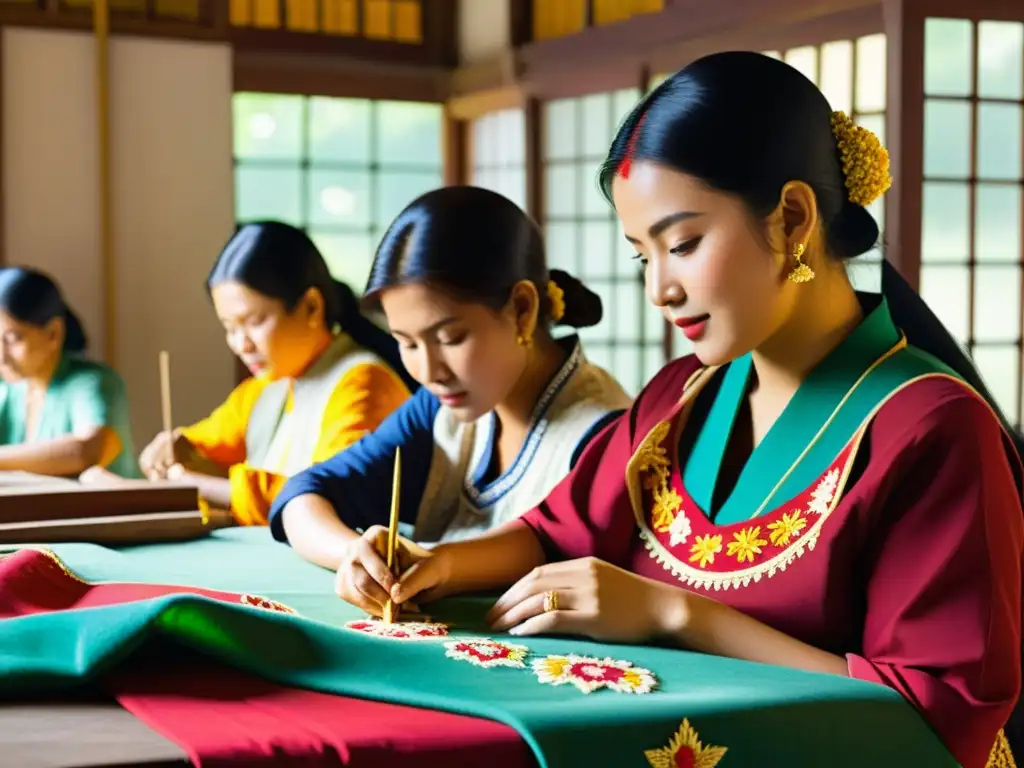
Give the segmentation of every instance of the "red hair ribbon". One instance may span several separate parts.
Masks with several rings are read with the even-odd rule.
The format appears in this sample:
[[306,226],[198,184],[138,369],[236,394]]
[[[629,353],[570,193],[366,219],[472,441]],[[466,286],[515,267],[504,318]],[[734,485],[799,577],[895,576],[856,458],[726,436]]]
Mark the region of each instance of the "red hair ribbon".
[[646,112],[639,118],[627,143],[625,154],[620,163],[617,172],[623,178],[628,178],[640,131],[646,117]]

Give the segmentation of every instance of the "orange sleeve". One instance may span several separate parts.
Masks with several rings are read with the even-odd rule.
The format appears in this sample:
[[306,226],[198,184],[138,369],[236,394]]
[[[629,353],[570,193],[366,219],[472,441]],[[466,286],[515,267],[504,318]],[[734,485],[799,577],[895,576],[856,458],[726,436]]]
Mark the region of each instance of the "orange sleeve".
[[231,393],[223,404],[219,406],[206,418],[179,431],[204,456],[222,466],[229,467],[244,462],[246,458],[245,436],[250,415],[256,401],[269,381],[265,379],[252,377],[241,382]]
[[253,468],[243,463],[237,463],[230,468],[229,475],[232,516],[239,525],[267,525],[269,510],[273,500],[288,480],[286,476],[263,470]]
[[410,394],[406,386],[389,367],[379,363],[367,363],[355,366],[339,381],[325,409],[319,439],[313,457],[314,462],[326,461],[378,427],[381,422],[407,400]]

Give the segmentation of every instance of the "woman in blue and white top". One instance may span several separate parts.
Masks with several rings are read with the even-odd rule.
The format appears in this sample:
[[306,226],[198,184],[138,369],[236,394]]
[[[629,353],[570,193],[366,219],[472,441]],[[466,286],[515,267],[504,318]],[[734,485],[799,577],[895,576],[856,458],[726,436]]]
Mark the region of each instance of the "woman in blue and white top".
[[312,562],[337,570],[359,530],[388,522],[394,458],[398,446],[402,453],[401,518],[418,542],[433,542],[468,537],[514,519],[541,501],[568,472],[589,439],[630,405],[630,398],[609,373],[587,362],[576,335],[555,339],[551,325],[595,326],[602,318],[601,299],[565,272],[548,270],[539,229],[517,206],[497,193],[474,187],[448,187],[429,192],[411,203],[390,226],[377,252],[365,296],[382,307],[408,371],[423,388],[366,437],[332,458],[294,476],[279,494],[269,515],[272,533]]

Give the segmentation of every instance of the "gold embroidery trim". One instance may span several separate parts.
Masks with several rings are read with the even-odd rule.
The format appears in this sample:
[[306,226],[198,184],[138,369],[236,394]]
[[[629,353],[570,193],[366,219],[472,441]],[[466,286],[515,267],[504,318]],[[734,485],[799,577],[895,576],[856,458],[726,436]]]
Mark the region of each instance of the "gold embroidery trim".
[[986,764],[986,768],[1016,768],[1016,764],[1010,746],[1003,730],[1000,730],[991,750],[988,760]]
[[[909,380],[891,392],[867,415],[855,434],[853,447],[841,473],[835,478],[830,471],[812,493],[807,512],[817,514],[817,519],[806,532],[781,552],[764,562],[744,569],[721,573],[704,570],[722,550],[722,534],[698,535],[690,549],[689,561],[699,564],[696,568],[675,557],[660,543],[647,526],[643,502],[642,485],[651,490],[653,498],[652,521],[657,532],[667,532],[680,508],[669,494],[668,479],[671,475],[671,463],[664,442],[671,432],[673,424],[716,371],[718,367],[702,369],[689,377],[675,412],[652,428],[627,463],[625,474],[627,488],[641,536],[650,555],[685,584],[718,590],[744,586],[782,571],[817,543],[822,526],[840,499],[866,428],[880,409],[900,391],[922,379],[940,377],[957,382],[994,412],[975,390],[958,378],[942,373],[929,373]],[[873,369],[908,344],[903,336],[898,343],[875,361],[847,392],[817,433],[768,495],[751,519],[756,518],[824,432],[851,394]],[[761,547],[760,531],[751,539],[752,530],[746,530],[742,535],[733,533],[732,554],[742,561],[752,558],[754,547]],[[779,521],[779,525],[788,525],[792,540],[794,525],[805,528],[792,519]],[[787,539],[784,531],[777,536]]]
[[[686,718],[682,723],[667,745],[656,749],[646,750],[644,754],[651,768],[674,768],[681,764],[688,764],[698,768],[715,768],[725,755],[728,750],[724,747],[703,744],[698,734]],[[689,761],[680,761],[683,752],[688,753]]]

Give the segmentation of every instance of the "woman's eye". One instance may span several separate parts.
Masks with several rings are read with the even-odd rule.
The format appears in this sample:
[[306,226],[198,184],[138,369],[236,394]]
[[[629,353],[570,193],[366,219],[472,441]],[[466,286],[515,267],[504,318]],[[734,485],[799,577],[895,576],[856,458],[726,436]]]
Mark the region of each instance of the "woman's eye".
[[670,253],[674,255],[685,255],[695,250],[702,240],[702,237],[694,237],[670,249]]
[[461,335],[453,336],[440,339],[439,338],[439,342],[444,346],[455,346],[465,341],[467,334],[463,334]]
[[638,261],[644,268],[647,264],[647,258],[641,253],[635,253],[631,258],[636,261]]

